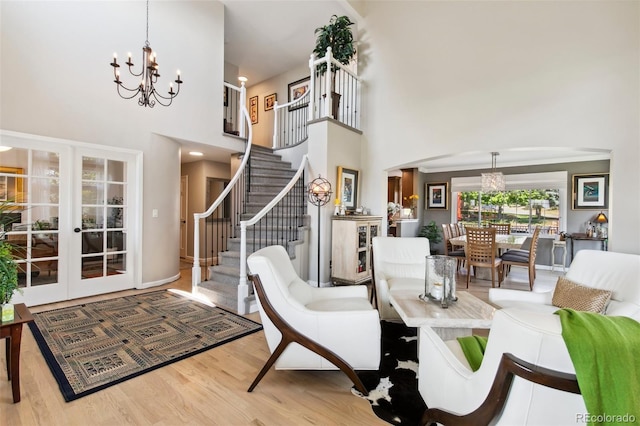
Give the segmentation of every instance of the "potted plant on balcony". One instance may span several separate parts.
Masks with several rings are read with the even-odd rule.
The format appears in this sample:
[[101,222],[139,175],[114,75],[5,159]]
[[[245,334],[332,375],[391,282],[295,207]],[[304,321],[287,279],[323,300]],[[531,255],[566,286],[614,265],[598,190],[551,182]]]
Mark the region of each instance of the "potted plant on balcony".
[[[354,23],[346,16],[341,16],[333,15],[328,24],[315,30],[316,38],[316,44],[313,52],[319,57],[325,57],[329,47],[331,48],[332,56],[335,60],[344,65],[348,65],[355,55],[356,51],[351,27]],[[332,95],[332,116],[337,119],[341,95],[335,91],[336,66],[332,64],[331,68],[332,76],[332,83],[331,87]],[[327,63],[318,64],[317,69],[321,76],[327,71]]]

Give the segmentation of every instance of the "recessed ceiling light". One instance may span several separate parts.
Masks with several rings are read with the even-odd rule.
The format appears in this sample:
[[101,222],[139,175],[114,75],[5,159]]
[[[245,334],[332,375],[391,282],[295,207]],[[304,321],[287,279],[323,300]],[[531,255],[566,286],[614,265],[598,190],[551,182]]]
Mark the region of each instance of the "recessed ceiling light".
[[243,82],[247,82],[248,80],[247,78],[243,76],[239,76],[238,79],[239,81]]
[[191,155],[194,156],[203,156],[203,153],[202,152],[192,151],[188,153]]

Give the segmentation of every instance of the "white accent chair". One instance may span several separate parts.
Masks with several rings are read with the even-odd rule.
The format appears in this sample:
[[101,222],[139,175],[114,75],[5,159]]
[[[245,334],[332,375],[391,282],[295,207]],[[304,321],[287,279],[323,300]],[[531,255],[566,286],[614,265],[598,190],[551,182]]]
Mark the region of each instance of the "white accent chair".
[[415,289],[417,295],[424,292],[425,278],[426,256],[430,255],[430,247],[428,238],[418,237],[401,238],[391,237],[373,237],[372,245],[373,269],[372,267],[376,304],[382,320],[397,320],[401,318],[389,301],[389,293],[392,289],[396,290]]
[[339,368],[348,375],[361,393],[368,394],[352,370],[375,370],[379,369],[381,346],[381,328],[378,313],[369,302],[366,286],[352,286],[321,288],[312,287],[298,276],[285,249],[281,246],[270,246],[261,249],[249,256],[247,260],[256,292],[260,315],[267,343],[272,354],[250,388],[250,393],[273,364],[279,369],[335,370]]
[[[588,413],[575,379],[575,371],[561,333],[561,327],[558,315],[507,308],[496,312],[481,366],[476,372],[472,371],[461,350],[457,340],[445,342],[429,327],[422,327],[420,331],[419,348],[419,391],[428,408],[422,421],[461,425],[492,424],[505,425],[561,425],[576,424],[578,415]],[[494,385],[494,377],[503,378],[503,354],[509,354],[525,364],[524,368],[517,368],[527,380],[517,374],[511,383],[506,379],[506,385],[497,380]],[[542,376],[542,382],[565,390],[560,390],[535,383],[536,375]],[[504,408],[493,403],[503,400]]]
[[[588,287],[612,291],[612,296],[605,313],[606,315],[630,317],[640,321],[640,255],[593,250],[580,250],[576,255],[565,276],[569,280]],[[489,289],[489,300],[494,304],[502,308],[513,307],[547,313],[557,311],[557,307],[552,305],[553,290],[540,293],[508,289]]]

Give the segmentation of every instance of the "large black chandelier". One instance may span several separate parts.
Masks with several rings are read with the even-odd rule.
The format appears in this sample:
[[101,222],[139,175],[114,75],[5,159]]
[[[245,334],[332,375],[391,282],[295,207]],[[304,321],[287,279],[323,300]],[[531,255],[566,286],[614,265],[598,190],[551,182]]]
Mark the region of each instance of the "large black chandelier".
[[[131,54],[132,53],[128,53],[128,59],[126,63],[129,69],[130,74],[136,77],[142,77],[141,81],[137,88],[133,89],[126,88],[120,80],[120,75],[119,70],[120,66],[117,62],[117,55],[115,52],[113,61],[110,65],[114,68],[114,76],[117,87],[118,94],[125,99],[131,99],[139,95],[138,105],[153,108],[156,102],[163,106],[169,106],[174,98],[178,95],[182,81],[180,77],[180,72],[178,69],[176,81],[178,87],[174,90],[173,82],[169,84],[168,96],[164,96],[156,91],[155,84],[160,76],[158,70],[159,66],[156,59],[156,54],[152,49],[148,40],[149,24],[149,0],[147,0],[146,40],[143,49],[143,65],[142,69],[138,74],[132,71],[133,64]],[[125,91],[124,94],[121,89]]]

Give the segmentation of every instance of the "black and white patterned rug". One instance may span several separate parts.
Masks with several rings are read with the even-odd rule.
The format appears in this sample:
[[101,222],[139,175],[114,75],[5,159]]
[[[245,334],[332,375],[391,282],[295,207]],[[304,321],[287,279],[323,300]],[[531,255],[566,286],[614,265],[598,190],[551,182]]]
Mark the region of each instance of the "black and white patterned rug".
[[68,402],[145,373],[261,330],[260,324],[217,307],[212,307],[168,290],[162,290],[64,308],[33,314],[35,321],[29,324],[34,337],[62,392],[64,399]]
[[419,425],[426,406],[419,393],[417,378],[418,371],[417,348],[417,329],[408,327],[401,323],[382,321],[382,350],[381,363],[379,371],[358,371],[357,373],[366,388],[369,392],[369,396],[365,397],[353,387],[352,392],[356,395],[369,400],[375,414],[384,421],[396,425]]

